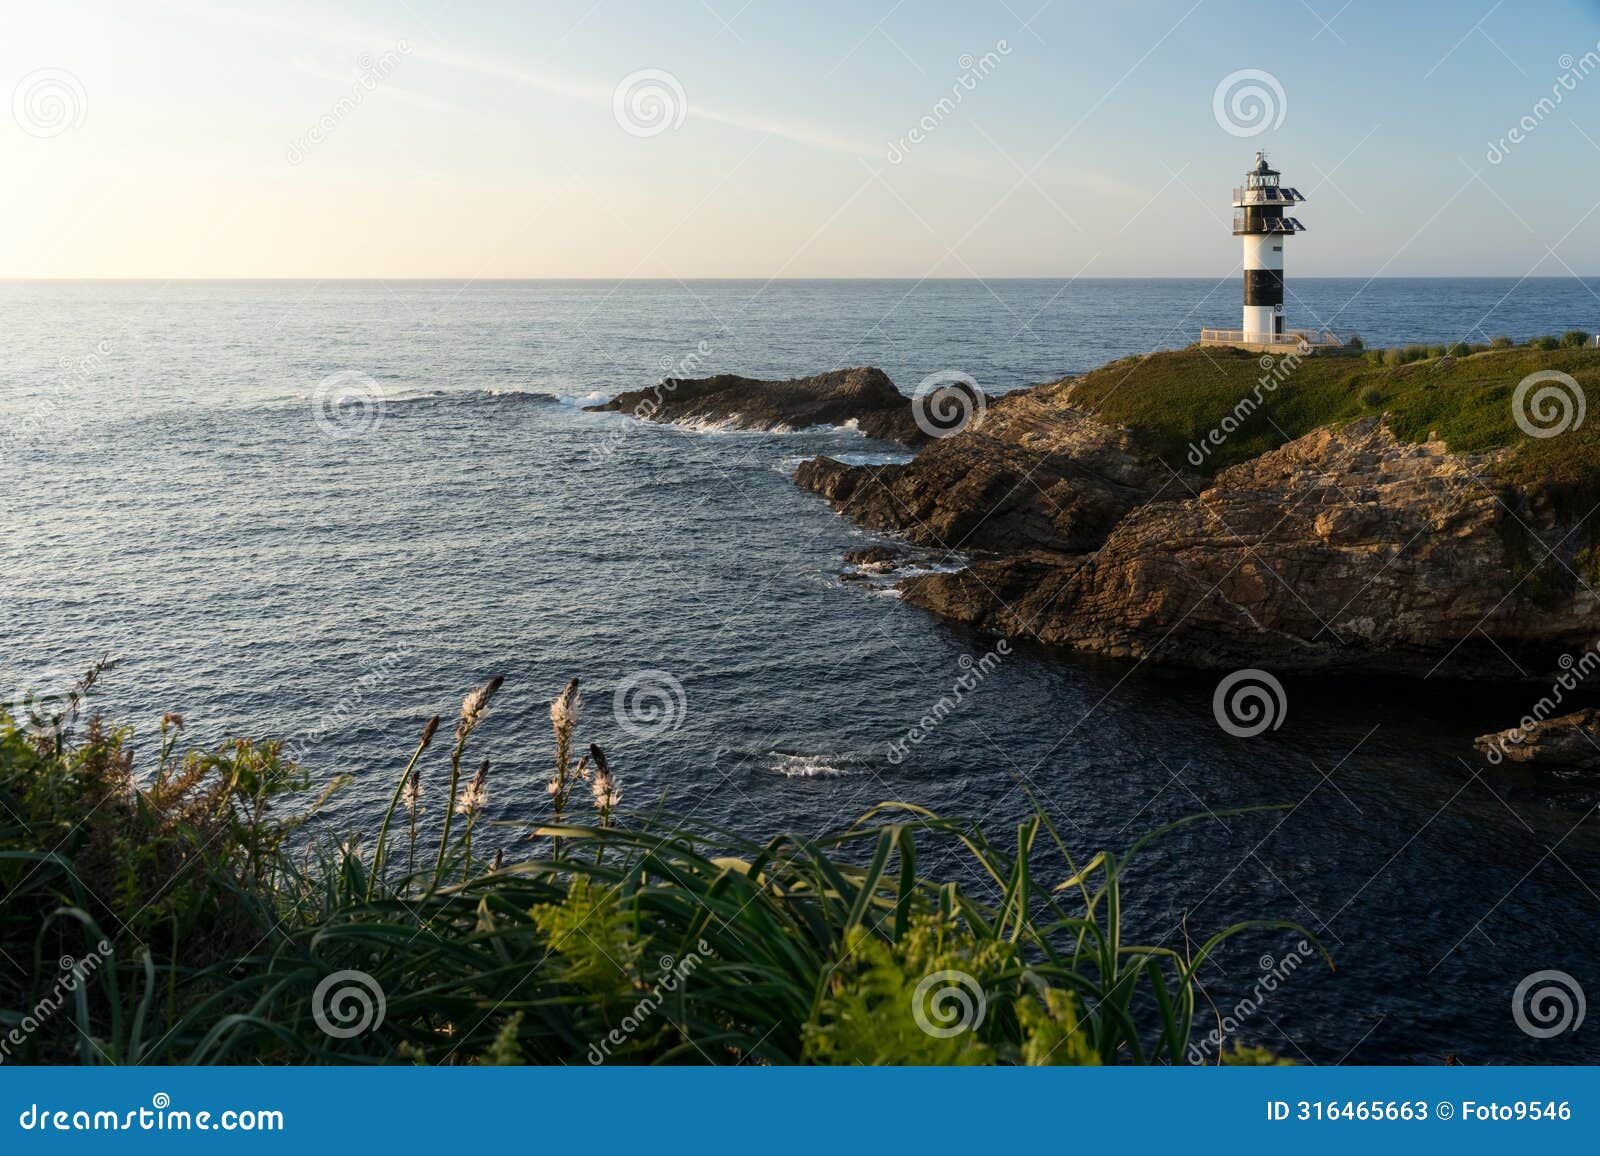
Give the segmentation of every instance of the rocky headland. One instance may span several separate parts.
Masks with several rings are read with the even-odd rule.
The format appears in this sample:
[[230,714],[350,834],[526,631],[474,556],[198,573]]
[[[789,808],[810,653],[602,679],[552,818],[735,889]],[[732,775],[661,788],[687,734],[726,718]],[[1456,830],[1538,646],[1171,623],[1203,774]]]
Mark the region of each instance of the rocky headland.
[[[899,584],[907,602],[982,629],[1101,655],[1217,669],[1259,666],[1279,672],[1343,672],[1522,680],[1537,686],[1561,658],[1600,639],[1600,544],[1588,518],[1600,500],[1600,441],[1581,422],[1589,384],[1600,384],[1600,352],[1514,348],[1396,366],[1370,355],[1272,359],[1226,350],[1193,349],[1126,359],[1086,375],[995,397],[952,436],[930,437],[917,428],[906,400],[878,370],[858,369],[773,385],[726,377],[681,383],[657,420],[715,419],[768,428],[851,422],[869,435],[921,448],[909,463],[858,467],[823,457],[802,464],[794,480],[864,527],[969,561],[958,572],[921,572]],[[1555,370],[1579,418],[1559,430],[1530,433],[1519,381]],[[1559,744],[1532,740],[1514,758],[1537,761]],[[603,408],[631,408],[627,394]]]

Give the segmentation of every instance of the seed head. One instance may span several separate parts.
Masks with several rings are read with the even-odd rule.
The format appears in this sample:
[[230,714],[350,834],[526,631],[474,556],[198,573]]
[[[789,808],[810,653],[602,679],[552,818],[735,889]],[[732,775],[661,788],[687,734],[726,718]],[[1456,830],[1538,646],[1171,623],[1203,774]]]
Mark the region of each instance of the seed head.
[[595,804],[602,812],[609,813],[621,800],[620,792],[610,771],[607,760],[602,750],[596,744],[591,744],[589,758],[592,758],[594,767],[591,788]]
[[457,728],[458,737],[464,738],[481,720],[492,698],[503,682],[503,677],[495,676],[466,695],[462,701]]
[[471,817],[476,815],[486,803],[486,780],[490,762],[485,759],[471,782],[458,796],[455,808],[456,813]]
[[608,776],[601,776],[597,774],[592,787],[595,804],[600,810],[608,812],[617,806],[621,798],[620,791],[616,788],[613,780]]
[[558,697],[551,703],[550,714],[552,724],[558,733],[569,732],[577,727],[581,703],[581,696],[579,690],[579,679],[573,678]]

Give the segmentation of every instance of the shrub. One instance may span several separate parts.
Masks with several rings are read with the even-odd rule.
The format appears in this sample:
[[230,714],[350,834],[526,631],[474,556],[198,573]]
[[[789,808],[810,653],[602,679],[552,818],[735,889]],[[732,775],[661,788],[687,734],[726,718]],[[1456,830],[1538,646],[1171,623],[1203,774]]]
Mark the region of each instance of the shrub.
[[1492,338],[1489,344],[1491,349],[1498,350],[1512,348],[1515,344],[1512,338],[1508,336],[1497,336]]
[[1474,352],[1473,348],[1464,342],[1457,342],[1449,347],[1448,351],[1448,355],[1454,357],[1464,357],[1469,355]]
[[1571,330],[1564,333],[1559,340],[1562,348],[1580,348],[1586,346],[1590,340],[1590,333],[1578,330]]
[[1431,358],[1445,357],[1448,351],[1446,346],[1442,345],[1433,345],[1428,347],[1427,356]]
[[1404,347],[1401,351],[1400,363],[1405,364],[1427,359],[1430,355],[1429,347],[1419,344],[1412,344]]
[[1382,405],[1385,399],[1385,394],[1375,386],[1368,386],[1359,394],[1359,399],[1363,405],[1369,408],[1376,408]]
[[1554,336],[1544,335],[1533,339],[1530,343],[1530,347],[1543,351],[1549,351],[1554,350],[1560,347],[1560,340]]
[[1382,362],[1385,367],[1397,367],[1404,363],[1405,359],[1403,350],[1396,348],[1389,348],[1382,351]]
[[309,788],[309,778],[281,754],[280,743],[240,740],[178,758],[174,752],[184,724],[177,714],[161,718],[159,755],[143,784],[135,778],[129,732],[91,716],[78,732],[78,711],[87,691],[109,666],[101,662],[80,680],[61,711],[18,722],[0,713],[0,813],[21,823],[25,833],[0,823],[0,851],[33,841],[59,853],[34,871],[15,872],[16,865],[0,859],[0,881],[7,900],[0,908],[0,936],[11,951],[19,921],[41,935],[67,907],[98,923],[108,911],[135,942],[185,940],[189,945],[187,962],[201,967],[258,942],[257,911],[244,909],[272,887],[285,841],[348,776],[340,778],[299,816],[281,817],[277,808]]

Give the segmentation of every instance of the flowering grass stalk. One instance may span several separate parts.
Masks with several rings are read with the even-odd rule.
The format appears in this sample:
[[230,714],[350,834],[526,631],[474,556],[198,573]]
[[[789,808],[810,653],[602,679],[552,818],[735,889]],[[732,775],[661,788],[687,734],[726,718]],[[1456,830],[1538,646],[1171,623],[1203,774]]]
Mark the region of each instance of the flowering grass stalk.
[[[581,707],[580,680],[574,677],[551,704],[550,717],[556,745],[555,766],[546,788],[551,798],[554,820],[560,823],[570,797],[574,780],[585,776],[585,760],[581,759],[576,767],[572,767],[571,756],[574,735],[579,720]],[[553,855],[560,855],[560,840],[557,836],[553,841]]]
[[396,807],[401,801],[403,792],[409,791],[413,793],[407,800],[408,809],[411,813],[411,832],[412,844],[410,862],[414,866],[415,822],[416,806],[420,793],[420,775],[415,769],[418,760],[431,743],[440,722],[439,716],[433,716],[426,724],[419,743],[402,772],[381,824],[365,898],[371,900],[374,883],[383,869],[388,831]]
[[442,877],[459,787],[461,759],[470,736],[482,719],[493,697],[504,681],[502,676],[496,676],[475,689],[464,698],[456,728],[456,743],[452,753],[450,786],[443,826],[432,879],[432,887],[437,888]]
[[421,793],[420,782],[420,769],[413,769],[403,799],[408,811],[409,819],[409,838],[407,880],[411,879],[415,873],[416,832]]
[[595,744],[590,744],[589,755],[594,768],[591,786],[593,798],[600,815],[600,827],[605,828],[610,826],[612,812],[621,799],[621,794],[612,775],[606,758],[602,750]]
[[471,848],[472,835],[478,815],[486,802],[486,783],[490,762],[486,757],[470,784],[461,794],[455,805],[455,810],[466,818],[467,823],[463,839],[465,859],[463,882],[470,878],[472,861]]
[[547,788],[552,800],[554,816],[558,822],[566,810],[575,778],[582,777],[582,762],[574,769],[571,760],[573,738],[580,716],[581,700],[578,678],[573,678],[551,705],[550,715],[556,746],[555,770]]

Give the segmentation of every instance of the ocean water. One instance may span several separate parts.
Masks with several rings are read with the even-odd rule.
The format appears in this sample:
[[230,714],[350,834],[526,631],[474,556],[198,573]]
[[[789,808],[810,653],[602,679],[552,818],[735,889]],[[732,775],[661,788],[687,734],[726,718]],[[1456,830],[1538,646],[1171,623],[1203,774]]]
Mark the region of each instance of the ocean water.
[[[790,483],[797,462],[818,453],[881,462],[902,452],[843,429],[774,434],[648,426],[582,405],[672,375],[794,376],[855,364],[880,365],[907,391],[927,374],[958,369],[998,392],[1237,324],[1238,281],[1214,281],[302,283],[0,283],[5,322],[0,370],[0,693],[49,692],[102,653],[119,659],[97,702],[150,743],[162,711],[181,711],[196,743],[238,734],[284,737],[316,776],[355,774],[322,823],[327,832],[370,830],[427,716],[453,714],[463,692],[492,673],[508,679],[478,742],[491,761],[489,818],[530,822],[543,816],[549,701],[571,675],[585,680],[583,739],[606,747],[629,809],[663,807],[753,834],[839,825],[886,798],[983,820],[999,842],[1038,798],[1076,854],[1120,846],[1177,817],[1219,814],[1154,844],[1129,872],[1129,939],[1181,947],[1240,917],[1292,918],[1319,930],[1338,968],[1305,962],[1241,1024],[1237,1035],[1304,1061],[1600,1061],[1600,1035],[1587,1030],[1540,1040],[1517,1026],[1512,991],[1530,973],[1560,969],[1600,994],[1593,944],[1600,913],[1600,784],[1485,765],[1471,751],[1472,734],[1515,722],[1543,688],[1465,688],[1432,682],[1289,680],[1282,726],[1249,740],[1224,734],[1211,712],[1215,675],[1076,659],[1013,640],[1009,654],[845,574],[840,555],[875,540]],[[1600,328],[1598,287],[1573,280],[1305,280],[1291,281],[1290,322],[1359,330],[1371,345]],[[1203,970],[1209,996],[1227,1010],[1296,951],[1294,934],[1250,933]],[[974,671],[983,677],[924,741],[905,743],[909,730]],[[318,383],[348,373],[376,404],[328,410]],[[1222,812],[1271,803],[1288,809],[1237,817]],[[953,859],[931,855],[924,871],[958,870]],[[437,792],[445,751],[424,767]]]

